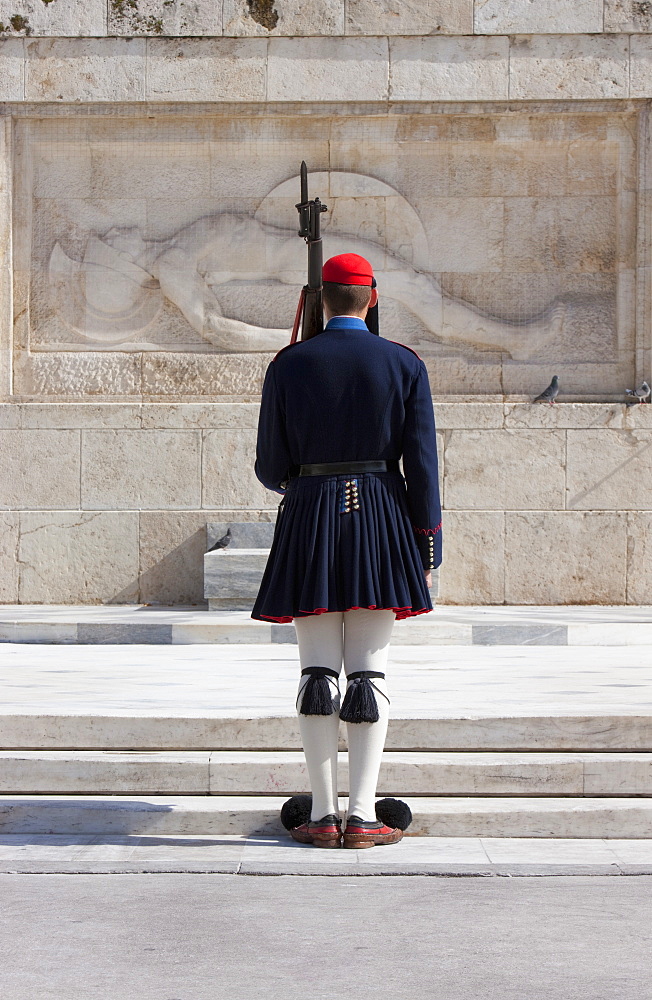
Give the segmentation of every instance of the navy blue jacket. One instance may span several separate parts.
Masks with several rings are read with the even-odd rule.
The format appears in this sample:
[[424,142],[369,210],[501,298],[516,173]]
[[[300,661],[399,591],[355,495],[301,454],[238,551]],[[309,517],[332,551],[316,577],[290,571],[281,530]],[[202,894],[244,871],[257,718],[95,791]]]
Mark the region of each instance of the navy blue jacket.
[[290,475],[296,475],[300,464],[379,459],[402,459],[407,492],[408,511],[425,569],[441,565],[441,517],[435,423],[426,365],[412,349],[369,332],[363,321],[352,317],[334,317],[322,333],[304,341],[298,341],[283,348],[268,365],[263,385],[256,448],[255,474],[264,487],[283,494]]

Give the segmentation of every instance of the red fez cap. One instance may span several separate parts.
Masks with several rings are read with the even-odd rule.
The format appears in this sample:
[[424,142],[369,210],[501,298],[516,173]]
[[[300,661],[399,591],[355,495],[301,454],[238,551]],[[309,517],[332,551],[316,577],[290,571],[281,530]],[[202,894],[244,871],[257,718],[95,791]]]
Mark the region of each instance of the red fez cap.
[[322,273],[323,281],[352,285],[362,285],[373,286],[373,271],[371,265],[365,258],[353,253],[348,253],[332,257],[324,263]]

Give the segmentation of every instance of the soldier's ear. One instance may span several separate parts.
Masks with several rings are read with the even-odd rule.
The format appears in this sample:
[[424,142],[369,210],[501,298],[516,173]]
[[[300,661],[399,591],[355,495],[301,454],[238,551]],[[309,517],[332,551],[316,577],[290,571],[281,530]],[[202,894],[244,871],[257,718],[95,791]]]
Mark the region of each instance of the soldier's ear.
[[378,297],[377,288],[373,287],[371,290],[371,296],[368,307],[370,309],[375,307],[378,301]]

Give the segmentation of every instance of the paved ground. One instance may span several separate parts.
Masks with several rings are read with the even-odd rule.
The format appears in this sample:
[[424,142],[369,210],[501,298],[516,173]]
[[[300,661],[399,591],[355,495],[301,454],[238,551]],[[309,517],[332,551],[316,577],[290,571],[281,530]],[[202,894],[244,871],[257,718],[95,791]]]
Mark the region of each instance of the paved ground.
[[465,879],[239,878],[231,875],[0,875],[1,996],[16,1000],[304,1000],[340,997],[373,1000],[387,996],[395,1000],[639,1000],[649,997],[652,966],[652,877],[633,878]]
[[400,844],[364,850],[325,850],[295,843],[287,837],[176,836],[4,834],[0,836],[0,873],[83,873],[88,874],[186,872],[248,875],[395,876],[406,875],[455,876],[652,875],[652,840],[532,838],[406,837]]

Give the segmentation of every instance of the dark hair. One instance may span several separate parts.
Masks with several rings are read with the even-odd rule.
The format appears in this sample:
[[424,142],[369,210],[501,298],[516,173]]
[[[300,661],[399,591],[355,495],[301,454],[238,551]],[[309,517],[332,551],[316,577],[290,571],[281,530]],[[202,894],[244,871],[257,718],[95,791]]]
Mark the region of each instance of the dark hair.
[[323,301],[333,315],[343,315],[353,313],[361,313],[369,304],[372,288],[368,285],[353,285],[331,282],[323,282]]

